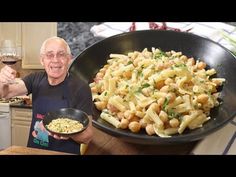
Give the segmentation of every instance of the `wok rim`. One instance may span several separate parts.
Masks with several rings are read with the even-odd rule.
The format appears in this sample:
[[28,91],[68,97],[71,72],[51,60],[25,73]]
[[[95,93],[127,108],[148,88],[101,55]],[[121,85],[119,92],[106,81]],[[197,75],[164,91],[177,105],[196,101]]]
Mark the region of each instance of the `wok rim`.
[[[184,133],[182,134],[177,134],[170,137],[164,138],[166,137],[159,137],[158,135],[150,136],[146,134],[137,134],[127,131],[129,130],[124,131],[121,129],[118,130],[118,132],[115,128],[111,128],[93,119],[92,122],[95,127],[113,136],[122,138],[125,141],[137,144],[144,144],[161,145],[159,144],[166,145],[172,143],[185,143],[200,140],[208,135],[215,132],[231,121],[236,115],[236,112],[234,112],[231,117],[220,124],[214,127],[207,129],[204,131],[199,133],[193,134]],[[100,117],[97,119],[101,119]],[[195,130],[191,130],[189,131],[193,131]],[[138,141],[139,143],[135,142]],[[201,128],[196,128],[199,129]],[[142,141],[144,142],[139,142]]]
[[[203,38],[201,39],[206,40],[219,46],[223,48],[231,55],[236,59],[236,57],[229,49],[225,47],[221,44],[214,41],[209,38],[201,36],[197,34],[192,33],[183,31],[180,32],[171,30],[154,30],[148,29],[150,30],[143,30],[133,31],[125,32],[118,34],[105,38],[102,39],[85,48],[82,52],[77,55],[76,55],[75,59],[82,55],[90,48],[91,48],[99,43],[100,43],[107,40],[112,40],[114,38],[118,38],[122,36],[125,36],[131,34],[140,33],[153,32],[157,32],[170,33],[183,34],[196,37],[199,38]],[[72,65],[75,60],[70,64],[69,71],[72,66]]]

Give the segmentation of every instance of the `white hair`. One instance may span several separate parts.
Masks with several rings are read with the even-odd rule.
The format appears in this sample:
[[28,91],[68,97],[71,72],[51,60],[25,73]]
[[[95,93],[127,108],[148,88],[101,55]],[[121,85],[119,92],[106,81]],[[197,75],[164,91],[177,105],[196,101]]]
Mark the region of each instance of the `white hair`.
[[62,38],[56,36],[52,36],[54,37],[51,37],[47,39],[43,42],[41,47],[40,50],[40,55],[44,54],[44,53],[46,49],[46,45],[49,41],[54,40],[58,40],[62,42],[63,42],[66,47],[66,50],[67,54],[71,55],[71,51],[69,46],[66,41]]

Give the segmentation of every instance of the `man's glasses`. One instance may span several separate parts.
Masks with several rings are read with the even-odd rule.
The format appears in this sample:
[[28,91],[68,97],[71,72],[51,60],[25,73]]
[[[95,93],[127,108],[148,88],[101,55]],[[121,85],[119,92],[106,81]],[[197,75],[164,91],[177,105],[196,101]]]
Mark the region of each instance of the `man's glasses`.
[[54,59],[55,55],[57,59],[62,59],[66,58],[68,54],[64,52],[59,52],[55,54],[50,52],[49,53],[45,53],[44,55],[47,59],[51,60]]

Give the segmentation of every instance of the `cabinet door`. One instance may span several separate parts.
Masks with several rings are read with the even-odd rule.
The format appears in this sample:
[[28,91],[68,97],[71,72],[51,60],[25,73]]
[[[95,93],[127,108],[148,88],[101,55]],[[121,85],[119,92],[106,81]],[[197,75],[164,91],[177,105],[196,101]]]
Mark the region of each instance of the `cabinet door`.
[[[20,51],[21,47],[20,49],[22,43],[21,38],[21,23],[9,22],[0,22],[0,42],[1,42],[4,40],[9,40],[13,41],[16,45],[17,48],[18,46],[19,51],[17,52],[22,52]],[[0,68],[1,68],[5,65],[0,62]],[[17,63],[17,69],[19,64],[19,66],[22,64],[18,63],[20,64]],[[2,43],[1,43],[0,43],[1,46]]]
[[24,108],[11,108],[11,114],[12,120],[22,121],[31,122],[32,118],[32,109]]
[[22,23],[22,52],[23,56],[22,63],[22,68],[25,69],[43,69],[43,67],[40,63],[39,56],[40,48],[44,40],[48,38],[53,36],[57,36],[57,23],[47,22],[41,23],[43,22],[36,22],[32,23]]
[[11,107],[11,141],[12,145],[27,146],[28,139],[30,127],[31,122],[32,118],[32,111],[31,109],[23,108],[17,108],[13,107],[12,109]]
[[27,146],[28,139],[30,128],[30,124],[31,124],[30,122],[22,121],[12,121],[12,145],[25,146]]
[[17,46],[21,47],[21,23],[9,22],[1,22],[0,25],[0,31],[1,29],[0,34],[1,32],[0,39],[1,41],[5,39],[11,40],[15,42]]

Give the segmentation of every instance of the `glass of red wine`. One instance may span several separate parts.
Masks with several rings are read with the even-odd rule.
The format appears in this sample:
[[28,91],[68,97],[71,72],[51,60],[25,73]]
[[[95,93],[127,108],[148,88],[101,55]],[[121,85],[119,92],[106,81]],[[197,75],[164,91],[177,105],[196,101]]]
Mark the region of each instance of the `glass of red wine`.
[[[3,40],[1,44],[0,57],[2,63],[9,66],[14,69],[15,69],[14,66],[20,59],[20,52],[18,48],[16,46],[12,40]],[[17,83],[16,79],[15,81],[11,81],[10,84]]]

